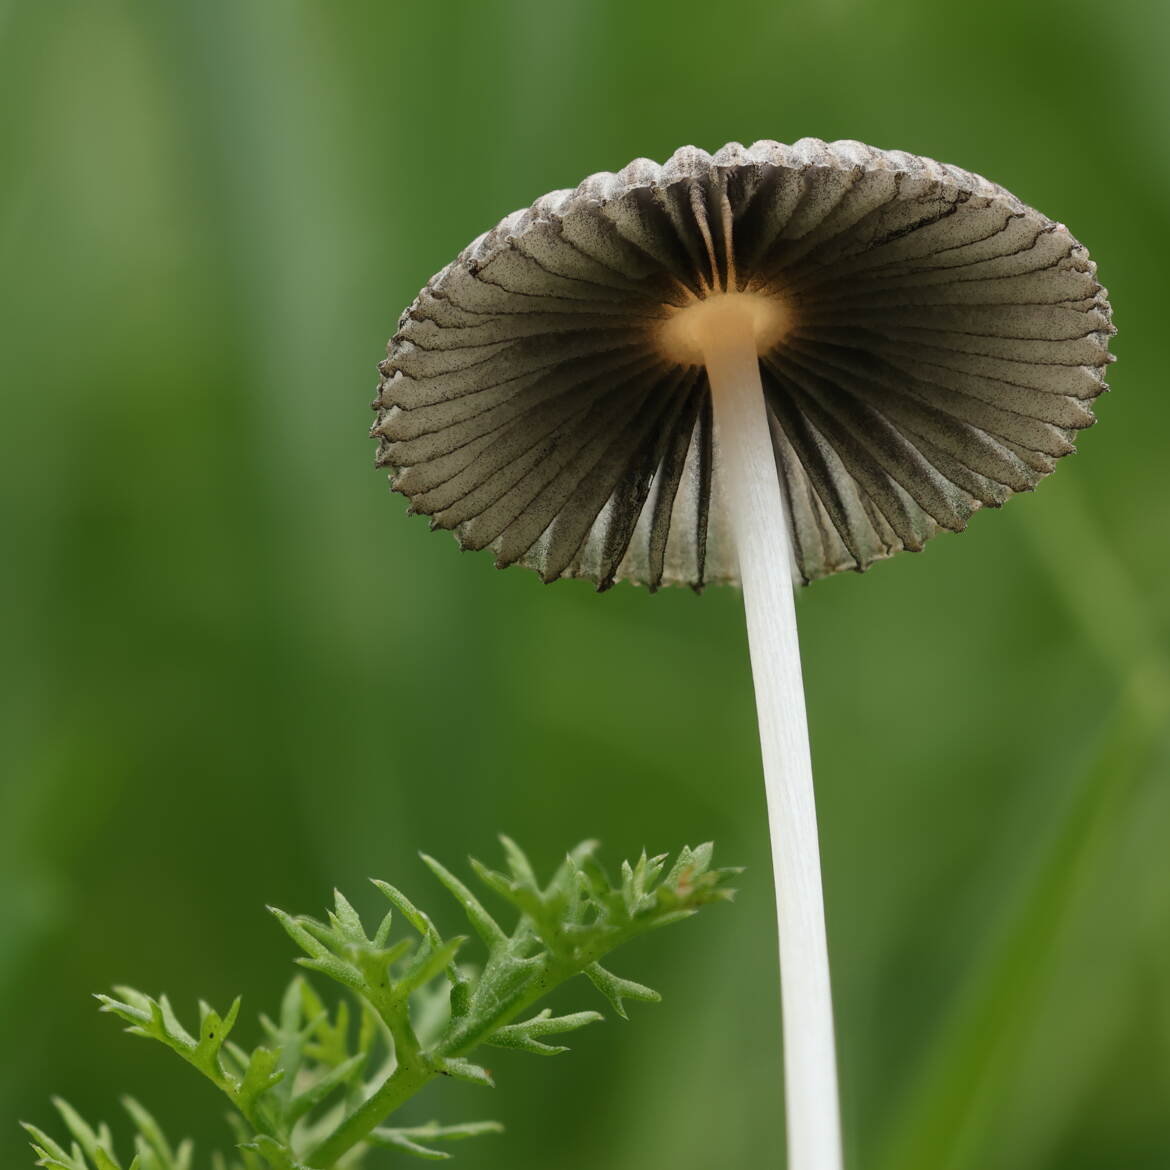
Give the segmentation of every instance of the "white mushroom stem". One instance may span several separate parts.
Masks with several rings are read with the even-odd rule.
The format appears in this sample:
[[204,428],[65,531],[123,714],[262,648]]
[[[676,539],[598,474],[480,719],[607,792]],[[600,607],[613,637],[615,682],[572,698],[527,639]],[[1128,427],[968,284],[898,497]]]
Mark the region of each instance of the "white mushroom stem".
[[722,482],[738,555],[755,688],[771,840],[779,934],[789,1170],[841,1170],[842,1158],[833,1018],[814,793],[793,592],[790,526],[780,488],[759,370],[756,324],[735,295],[716,299],[693,325],[711,383]]

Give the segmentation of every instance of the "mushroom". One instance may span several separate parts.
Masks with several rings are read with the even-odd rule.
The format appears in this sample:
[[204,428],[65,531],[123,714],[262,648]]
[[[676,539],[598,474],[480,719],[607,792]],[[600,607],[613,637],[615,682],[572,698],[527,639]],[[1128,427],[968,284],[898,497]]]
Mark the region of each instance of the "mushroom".
[[829,973],[812,779],[792,587],[922,546],[940,530],[962,530],[973,511],[1034,487],[1094,419],[1089,403],[1101,392],[1111,326],[1109,304],[1085,250],[1067,230],[981,177],[952,166],[851,141],[795,143],[729,144],[713,155],[685,146],[662,165],[643,159],[541,198],[479,238],[430,281],[402,316],[383,363],[373,433],[395,489],[466,548],[494,550],[497,565],[527,564],[544,578],[585,577],[605,591],[621,578],[645,585],[739,583],[743,588],[765,775],[779,930],[790,1170],[838,1170],[842,1159]]

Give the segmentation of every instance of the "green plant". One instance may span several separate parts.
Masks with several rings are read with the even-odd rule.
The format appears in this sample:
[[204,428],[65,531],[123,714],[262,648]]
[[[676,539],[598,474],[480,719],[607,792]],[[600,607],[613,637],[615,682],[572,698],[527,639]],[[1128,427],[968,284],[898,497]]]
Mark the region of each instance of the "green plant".
[[[340,984],[349,994],[332,1006],[300,975],[289,984],[275,1020],[261,1016],[265,1041],[249,1051],[231,1040],[241,1010],[238,998],[224,1015],[201,1003],[197,1034],[187,1032],[164,995],[156,999],[126,987],[98,997],[103,1009],[128,1022],[128,1032],[158,1040],[200,1071],[230,1099],[237,1157],[213,1157],[213,1170],[323,1170],[362,1167],[371,1151],[384,1148],[433,1160],[451,1156],[433,1145],[500,1131],[497,1122],[390,1127],[384,1123],[428,1083],[444,1075],[490,1087],[490,1072],[466,1058],[482,1044],[551,1056],[567,1049],[548,1040],[603,1018],[593,1010],[554,1016],[548,1008],[526,1015],[548,993],[575,976],[584,975],[625,1019],[624,1000],[658,1001],[658,992],[610,972],[601,962],[619,946],[658,927],[688,918],[703,905],[733,897],[726,880],[735,870],[711,868],[712,845],[683,849],[668,869],[665,855],[623,864],[619,881],[611,881],[587,841],[571,852],[547,885],[541,886],[525,854],[503,837],[507,873],[491,870],[472,858],[471,865],[482,883],[519,913],[516,925],[508,934],[461,880],[431,857],[423,860],[462,907],[487,952],[480,968],[457,961],[467,937],[443,938],[431,920],[392,885],[373,882],[392,905],[370,935],[357,912],[339,891],[325,921],[271,911],[304,954],[297,963]],[[40,1166],[61,1170],[123,1170],[106,1125],[94,1130],[64,1101],[55,1102],[72,1139],[68,1150],[35,1126],[27,1125]],[[191,1142],[172,1146],[148,1112],[133,1099],[123,1101],[136,1129],[131,1170],[191,1170]],[[415,934],[391,940],[396,910]]]

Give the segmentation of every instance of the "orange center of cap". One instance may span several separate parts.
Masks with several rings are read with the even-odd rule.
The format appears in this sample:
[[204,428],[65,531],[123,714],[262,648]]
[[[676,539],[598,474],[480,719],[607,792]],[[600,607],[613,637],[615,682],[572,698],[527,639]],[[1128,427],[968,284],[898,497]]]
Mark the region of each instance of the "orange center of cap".
[[791,329],[792,315],[785,302],[775,296],[754,292],[714,293],[682,308],[672,308],[670,316],[657,330],[657,343],[663,355],[671,361],[681,365],[698,365],[704,363],[704,353],[714,335],[726,330],[737,332],[746,324],[754,337],[757,353],[761,354],[773,348]]

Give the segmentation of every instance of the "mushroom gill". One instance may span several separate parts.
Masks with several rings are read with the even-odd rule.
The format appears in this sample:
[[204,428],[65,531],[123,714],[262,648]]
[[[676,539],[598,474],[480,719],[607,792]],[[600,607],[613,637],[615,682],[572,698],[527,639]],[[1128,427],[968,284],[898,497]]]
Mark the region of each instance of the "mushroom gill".
[[1032,488],[1072,446],[1073,433],[1095,421],[1089,404],[1104,388],[1111,311],[1088,254],[1066,229],[976,174],[901,152],[805,138],[795,144],[729,144],[714,155],[686,146],[661,166],[640,158],[617,174],[601,173],[507,217],[431,280],[403,315],[384,362],[377,401],[378,464],[392,469],[392,485],[437,527],[453,529],[464,547],[493,549],[498,565],[525,563],[547,580],[585,576],[604,590],[621,578],[657,586],[738,580],[722,499],[709,381],[689,329],[694,315],[729,297],[752,316],[777,470],[790,521],[798,578],[806,582],[846,569],[861,569],[902,549],[917,550],[942,529],[961,530],[974,510]]

